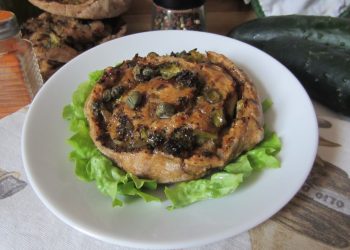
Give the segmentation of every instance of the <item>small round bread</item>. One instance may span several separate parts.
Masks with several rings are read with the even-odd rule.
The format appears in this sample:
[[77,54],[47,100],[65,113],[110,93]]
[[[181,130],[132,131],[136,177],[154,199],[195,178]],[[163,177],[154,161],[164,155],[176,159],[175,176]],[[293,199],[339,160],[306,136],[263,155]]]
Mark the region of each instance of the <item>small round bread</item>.
[[116,17],[128,10],[132,0],[29,0],[32,4],[43,10],[53,14],[70,17],[85,19],[99,19]]
[[103,75],[94,87],[85,104],[85,114],[89,124],[91,137],[97,147],[102,153],[115,162],[117,166],[139,177],[152,179],[160,183],[171,183],[201,178],[213,170],[220,169],[244,152],[252,148],[263,139],[263,117],[260,100],[255,87],[242,70],[237,67],[233,62],[223,55],[213,52],[201,53],[194,50],[187,52],[174,53],[164,56],[160,56],[152,52],[145,57],[136,56],[131,60],[127,60],[118,66],[105,68]]

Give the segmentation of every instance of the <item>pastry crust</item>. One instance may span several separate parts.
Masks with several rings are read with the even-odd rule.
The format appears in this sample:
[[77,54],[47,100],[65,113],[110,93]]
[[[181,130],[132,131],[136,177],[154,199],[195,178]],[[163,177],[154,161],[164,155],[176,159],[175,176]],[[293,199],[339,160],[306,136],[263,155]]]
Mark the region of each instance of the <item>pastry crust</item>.
[[[201,178],[212,170],[221,168],[244,152],[252,148],[263,139],[263,117],[260,100],[256,89],[244,72],[225,56],[214,52],[207,52],[207,54],[195,54],[200,57],[194,60],[190,57],[149,55],[145,57],[136,56],[133,60],[124,62],[121,66],[106,69],[101,79],[95,86],[87,100],[85,107],[85,114],[89,124],[91,137],[98,149],[105,155],[114,161],[119,167],[140,177],[152,179],[160,183],[171,183]],[[194,86],[190,84],[186,86],[179,84],[183,79],[178,76],[187,75],[180,73],[169,79],[164,79],[164,75],[156,74],[146,79],[135,80],[135,67],[153,67],[153,73],[158,69],[170,65],[177,65],[183,71],[191,72],[193,82],[199,79],[200,85]],[[156,116],[153,107],[165,102],[176,105],[176,112],[169,117],[162,119]],[[137,91],[143,95],[143,101],[138,108],[133,109],[127,106],[128,99],[132,91]],[[123,94],[115,100],[105,102],[106,93],[112,88],[117,86],[123,86],[124,90]],[[216,124],[213,115],[218,111],[223,111],[227,124],[220,125]],[[164,136],[157,146],[149,146],[149,141],[154,142],[151,136],[157,131]],[[216,96],[221,96],[214,101],[207,99],[208,90],[215,90]],[[204,134],[207,138],[203,144],[191,140],[192,136],[197,139]],[[179,107],[177,101],[186,96],[189,100],[184,106]],[[180,130],[184,135],[179,141],[175,140]],[[136,141],[145,143],[140,146],[134,147]],[[148,134],[145,138],[141,137],[146,128]],[[121,131],[127,134],[120,138]],[[126,130],[120,130],[126,124]]]
[[129,7],[131,3],[131,0],[91,0],[81,1],[77,3],[73,1],[71,4],[64,3],[61,1],[35,0],[29,0],[32,4],[43,10],[53,14],[69,17],[72,17],[84,19],[96,19],[109,18],[116,17],[125,12]]

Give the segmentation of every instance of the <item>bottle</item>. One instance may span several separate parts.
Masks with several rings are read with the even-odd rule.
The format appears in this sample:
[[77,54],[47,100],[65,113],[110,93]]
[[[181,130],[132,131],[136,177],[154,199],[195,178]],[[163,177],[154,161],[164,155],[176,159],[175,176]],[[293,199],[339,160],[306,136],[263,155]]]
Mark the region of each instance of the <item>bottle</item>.
[[182,30],[194,30],[205,31],[205,17],[204,6],[205,0],[153,0],[152,27],[153,30],[167,30],[171,29]]
[[[7,113],[13,112],[29,103],[43,84],[43,81],[41,76],[36,58],[34,54],[31,42],[21,38],[21,33],[15,14],[9,11],[0,10],[0,104],[1,110],[7,109]],[[0,113],[0,117],[5,115]]]

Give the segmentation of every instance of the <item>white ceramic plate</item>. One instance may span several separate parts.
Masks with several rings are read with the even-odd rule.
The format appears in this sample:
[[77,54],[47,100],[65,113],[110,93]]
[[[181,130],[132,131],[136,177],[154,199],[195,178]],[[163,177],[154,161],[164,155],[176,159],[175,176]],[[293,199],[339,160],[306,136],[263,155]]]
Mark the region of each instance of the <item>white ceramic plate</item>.
[[[22,146],[23,160],[28,177],[33,188],[41,200],[57,217],[78,230],[101,240],[126,246],[144,248],[175,248],[186,247],[214,242],[243,232],[263,222],[282,208],[296,193],[304,182],[312,166],[317,149],[318,133],[315,114],[309,98],[296,78],[283,66],[271,57],[257,49],[238,41],[226,37],[200,32],[160,31],[137,34],[124,37],[104,44],[85,52],[68,63],[49,79],[33,101],[24,124]],[[123,60],[131,58],[137,53],[144,55],[151,51],[163,54],[175,51],[189,50],[195,48],[202,52],[210,50],[225,54],[243,68],[254,81],[262,98],[269,97],[274,101],[273,108],[267,113],[266,123],[278,133],[283,143],[283,148],[280,154],[282,165],[280,169],[267,170],[252,176],[233,194],[223,198],[200,202],[185,208],[172,211],[166,209],[167,203],[145,203],[141,200],[120,208],[112,208],[110,199],[100,194],[93,184],[83,183],[75,178],[73,165],[68,159],[69,147],[65,141],[70,135],[67,122],[63,120],[61,115],[63,107],[71,101],[71,96],[78,84],[86,80],[89,72],[107,67]]]

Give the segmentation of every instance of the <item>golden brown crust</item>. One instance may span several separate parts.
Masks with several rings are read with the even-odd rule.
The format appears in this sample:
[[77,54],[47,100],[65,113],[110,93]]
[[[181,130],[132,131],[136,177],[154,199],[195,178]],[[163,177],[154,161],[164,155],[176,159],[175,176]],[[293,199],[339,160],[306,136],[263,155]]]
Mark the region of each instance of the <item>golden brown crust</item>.
[[[98,83],[88,98],[85,107],[85,113],[90,126],[90,134],[95,144],[100,151],[115,162],[121,168],[138,176],[155,180],[159,183],[169,183],[197,179],[203,176],[213,169],[219,169],[245,151],[249,150],[263,139],[263,116],[259,98],[254,86],[247,76],[233,63],[223,55],[208,51],[202,62],[194,62],[175,57],[166,56],[141,59],[139,62],[143,60],[157,64],[167,62],[175,62],[182,66],[186,69],[196,71],[200,77],[207,81],[206,85],[217,88],[221,83],[220,94],[224,100],[233,96],[237,102],[235,116],[228,127],[219,130],[213,126],[209,113],[223,105],[209,104],[203,100],[201,94],[197,96],[195,107],[190,113],[180,112],[168,119],[152,120],[151,116],[144,115],[143,112],[148,112],[147,103],[137,115],[142,115],[142,124],[151,127],[164,128],[171,135],[177,128],[185,126],[195,130],[217,133],[219,137],[218,142],[210,141],[196,149],[186,157],[171,154],[163,150],[155,149],[150,151],[146,148],[130,152],[126,150],[118,151],[106,146],[99,138],[102,133],[93,110],[94,103],[100,99],[105,87]],[[147,93],[151,96],[158,83],[159,77],[132,87],[142,92],[142,88],[149,88]],[[112,120],[107,127],[112,133],[119,127],[113,127],[118,118],[117,111],[106,118]],[[139,118],[130,114],[130,110],[122,104],[118,104],[129,117],[136,117],[132,122],[135,127]],[[179,93],[172,89],[172,94],[164,97],[169,100]],[[161,98],[168,90],[163,90],[157,98]],[[121,96],[120,102],[125,102],[126,96]],[[180,94],[189,90],[185,88],[180,91]],[[187,95],[192,95],[189,91]]]
[[53,14],[70,17],[85,19],[100,19],[107,18],[116,17],[125,12],[129,7],[131,3],[131,0],[87,0],[80,3],[65,4],[58,1],[33,0],[29,0],[32,4],[43,10]]

